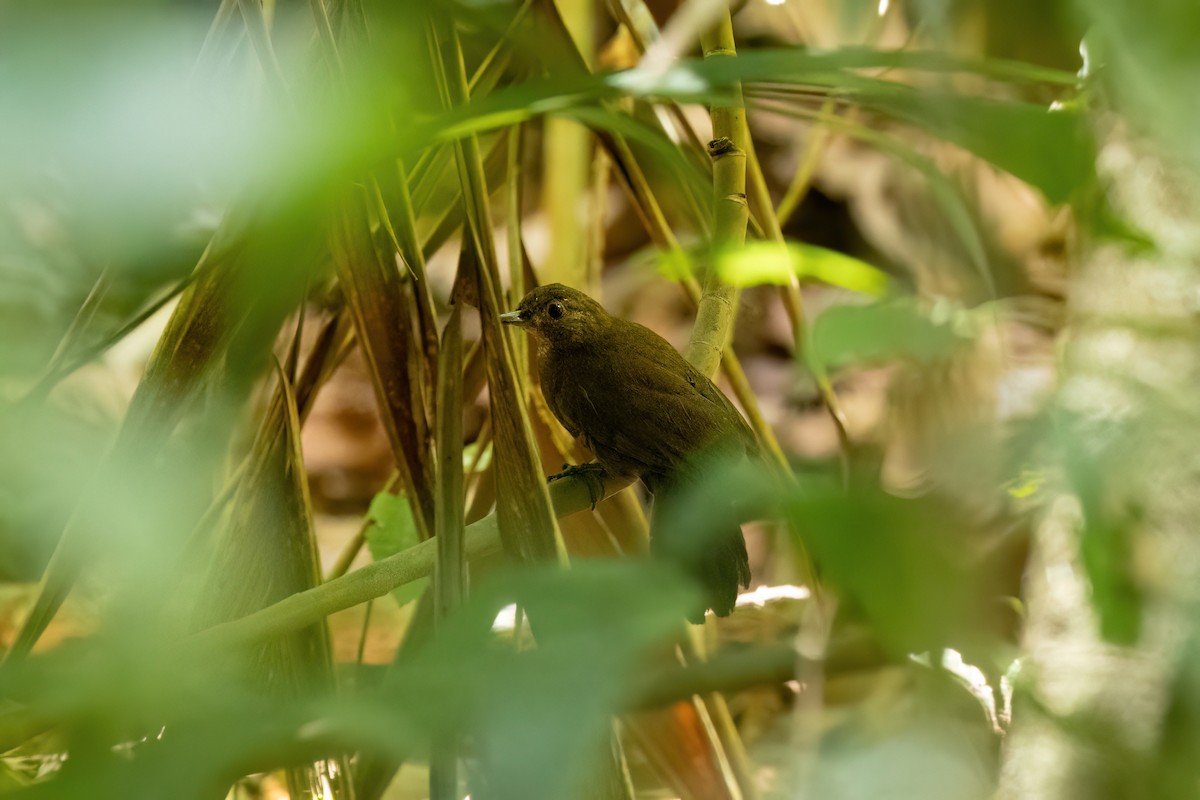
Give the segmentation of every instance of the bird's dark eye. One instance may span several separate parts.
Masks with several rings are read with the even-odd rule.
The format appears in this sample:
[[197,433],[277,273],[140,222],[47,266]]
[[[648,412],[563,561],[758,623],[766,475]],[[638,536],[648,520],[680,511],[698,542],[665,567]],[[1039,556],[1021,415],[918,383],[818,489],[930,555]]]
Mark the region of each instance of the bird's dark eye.
[[550,317],[554,319],[558,319],[562,317],[564,313],[564,308],[560,303],[552,302],[547,306],[547,312]]

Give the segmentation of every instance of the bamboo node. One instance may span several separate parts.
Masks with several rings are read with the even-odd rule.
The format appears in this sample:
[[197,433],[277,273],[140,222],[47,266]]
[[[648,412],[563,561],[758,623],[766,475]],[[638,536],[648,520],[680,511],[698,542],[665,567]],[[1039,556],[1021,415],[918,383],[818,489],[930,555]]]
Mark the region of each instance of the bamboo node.
[[712,140],[708,143],[708,153],[714,160],[724,156],[744,154],[730,138],[726,137],[719,137]]

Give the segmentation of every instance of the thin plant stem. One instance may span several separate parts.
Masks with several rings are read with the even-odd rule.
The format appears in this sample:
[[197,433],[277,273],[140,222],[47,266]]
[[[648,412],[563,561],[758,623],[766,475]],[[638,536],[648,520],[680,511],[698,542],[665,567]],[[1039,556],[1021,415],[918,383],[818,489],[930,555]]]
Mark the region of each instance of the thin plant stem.
[[[294,594],[249,615],[205,629],[185,639],[180,645],[181,654],[197,654],[215,649],[240,648],[318,622],[325,617],[383,595],[400,586],[431,575],[435,560],[436,542],[427,540],[316,587]],[[547,487],[556,515],[562,516],[590,509],[594,502],[588,482],[575,476],[555,481]],[[468,526],[464,532],[464,551],[468,562],[500,552],[501,548],[495,512]],[[623,489],[633,481],[609,479],[604,486],[606,498]]]
[[[728,105],[710,107],[714,138],[709,144],[709,153],[713,160],[713,196],[714,202],[713,257],[719,247],[740,247],[745,241],[749,212],[746,195],[747,155],[751,148],[740,84],[734,87]],[[688,350],[688,358],[703,373],[712,375],[729,343],[739,295],[736,287],[721,284],[716,269],[710,269],[697,308],[696,326]],[[748,779],[751,771],[739,734],[727,707],[722,703],[704,703],[704,707],[714,729],[710,734],[724,745],[716,755],[723,772],[730,772],[743,797],[751,798],[756,794],[753,782]],[[705,58],[730,58],[737,56],[731,16],[727,9],[701,38]]]
[[[812,178],[831,134],[830,129],[822,122],[811,127],[808,139],[796,171],[775,212],[778,223],[781,228],[785,226],[796,209],[807,195],[812,183]],[[829,117],[835,112],[836,99],[830,95],[825,101],[820,110],[821,117]]]
[[[814,360],[808,357],[807,326],[798,278],[793,273],[789,282],[780,288],[782,300],[792,326],[796,350],[797,360],[811,372],[817,384],[824,405],[834,426],[837,435],[844,483],[849,480],[849,465],[851,444],[847,429],[845,414],[825,370],[817,368]],[[768,238],[782,246],[784,239],[780,223],[775,214],[763,171],[757,157],[752,141],[748,138],[746,148],[749,172],[749,186],[751,195]]]
[[374,604],[374,598],[365,604],[365,608],[363,620],[357,645],[355,663],[358,667],[362,666],[364,662],[365,648],[370,626]]

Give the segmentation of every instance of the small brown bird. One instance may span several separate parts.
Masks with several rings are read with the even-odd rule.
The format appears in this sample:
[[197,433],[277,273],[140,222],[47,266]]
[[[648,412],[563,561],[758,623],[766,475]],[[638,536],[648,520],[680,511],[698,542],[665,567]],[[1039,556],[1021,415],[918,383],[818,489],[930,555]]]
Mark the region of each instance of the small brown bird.
[[[699,482],[696,456],[742,457],[758,453],[754,434],[726,396],[660,336],[644,326],[612,316],[587,295],[558,283],[531,290],[515,311],[500,315],[503,322],[523,327],[533,334],[538,346],[540,382],[549,407],[561,423],[594,453],[605,474],[628,478],[639,477],[655,497],[655,522],[652,526],[651,552],[680,562],[703,585],[705,606],[720,616],[729,615],[735,604],[739,588],[749,586],[750,572],[745,543],[731,508],[726,527],[700,546],[682,539],[682,534],[657,524],[661,504]],[[688,616],[694,622],[703,622],[704,609],[697,609]]]

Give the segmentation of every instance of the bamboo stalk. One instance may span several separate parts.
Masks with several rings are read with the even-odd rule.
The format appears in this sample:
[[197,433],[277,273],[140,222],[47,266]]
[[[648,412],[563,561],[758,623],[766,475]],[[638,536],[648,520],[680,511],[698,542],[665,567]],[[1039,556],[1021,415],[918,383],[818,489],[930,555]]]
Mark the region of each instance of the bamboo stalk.
[[[740,85],[733,89],[728,104],[710,108],[714,138],[709,144],[709,153],[713,161],[714,225],[713,248],[744,245],[748,216],[746,193],[746,144],[748,139]],[[739,294],[736,287],[721,284],[713,269],[707,276],[697,310],[697,318],[686,356],[703,374],[713,376],[732,331]],[[729,57],[736,54],[731,18],[727,14],[701,38],[705,58]]]
[[[733,87],[728,105],[710,107],[714,137],[708,147],[713,164],[714,225],[712,245],[714,258],[718,248],[735,248],[744,245],[749,214],[746,195],[747,155],[751,148],[740,84]],[[739,296],[737,288],[720,284],[717,272],[711,265],[698,306],[696,325],[688,350],[689,359],[705,374],[712,375],[729,343]],[[751,768],[739,734],[726,705],[720,700],[704,704],[737,784],[745,798],[754,798],[756,791],[750,776]],[[736,57],[736,50],[731,15],[727,10],[701,38],[705,59]]]
[[[181,651],[195,657],[204,652],[244,646],[303,627],[327,616],[384,595],[396,588],[418,579],[431,576],[435,564],[436,541],[426,541],[309,590],[295,594],[250,615],[200,631],[181,642]],[[463,549],[468,563],[501,551],[496,513],[492,513],[477,522],[467,526],[464,532]],[[593,502],[587,482],[577,478],[563,478],[547,486],[556,515],[564,516],[591,508]],[[629,481],[609,480],[604,487],[607,497],[629,486]]]

